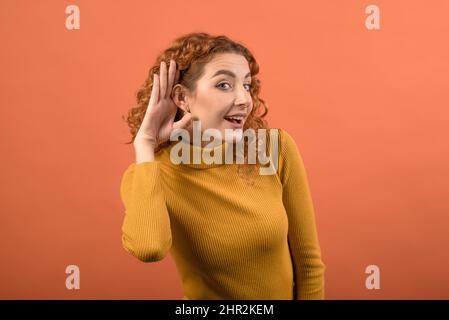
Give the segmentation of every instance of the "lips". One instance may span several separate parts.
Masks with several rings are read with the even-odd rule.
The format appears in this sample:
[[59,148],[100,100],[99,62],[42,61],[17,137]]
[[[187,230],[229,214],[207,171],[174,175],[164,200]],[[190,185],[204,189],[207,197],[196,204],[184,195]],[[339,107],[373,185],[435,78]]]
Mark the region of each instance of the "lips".
[[239,117],[224,117],[225,120],[234,124],[241,124],[243,122],[243,118]]
[[241,125],[243,124],[245,117],[246,119],[246,114],[240,113],[238,114],[228,115],[224,117],[224,119],[231,123],[235,125]]

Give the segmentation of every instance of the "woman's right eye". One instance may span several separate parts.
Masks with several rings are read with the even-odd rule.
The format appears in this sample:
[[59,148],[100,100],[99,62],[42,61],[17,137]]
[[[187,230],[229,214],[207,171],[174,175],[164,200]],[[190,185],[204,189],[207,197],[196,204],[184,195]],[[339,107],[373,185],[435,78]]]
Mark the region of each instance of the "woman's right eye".
[[222,88],[221,85],[226,85],[224,84],[230,85],[226,82],[224,82],[219,84],[215,87],[217,87]]

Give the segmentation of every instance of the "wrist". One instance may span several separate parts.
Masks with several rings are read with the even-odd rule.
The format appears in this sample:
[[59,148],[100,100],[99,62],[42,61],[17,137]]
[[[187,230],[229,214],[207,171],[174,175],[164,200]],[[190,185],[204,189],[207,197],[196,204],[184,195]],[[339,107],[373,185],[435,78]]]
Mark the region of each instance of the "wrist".
[[136,148],[150,149],[154,150],[155,149],[157,144],[155,140],[153,139],[135,139],[133,143],[134,147]]

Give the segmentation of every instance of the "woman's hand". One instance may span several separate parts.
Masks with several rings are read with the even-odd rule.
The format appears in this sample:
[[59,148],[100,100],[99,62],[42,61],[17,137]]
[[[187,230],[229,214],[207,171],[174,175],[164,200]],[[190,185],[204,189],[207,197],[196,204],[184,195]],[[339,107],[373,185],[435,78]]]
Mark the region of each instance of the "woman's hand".
[[167,77],[166,63],[162,60],[160,68],[160,77],[156,74],[153,75],[153,85],[150,100],[143,120],[134,140],[134,146],[138,148],[142,147],[147,149],[154,148],[160,143],[169,140],[171,132],[175,129],[186,127],[191,119],[191,113],[186,113],[183,118],[176,122],[174,120],[178,108],[172,99],[172,90],[179,80],[179,70],[176,69],[176,62],[171,59]]

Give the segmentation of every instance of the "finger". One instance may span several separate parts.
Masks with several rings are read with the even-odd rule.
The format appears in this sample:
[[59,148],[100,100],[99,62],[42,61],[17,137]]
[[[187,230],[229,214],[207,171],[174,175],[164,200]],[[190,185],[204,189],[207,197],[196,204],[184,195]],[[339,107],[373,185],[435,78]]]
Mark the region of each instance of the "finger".
[[150,98],[144,117],[143,121],[145,121],[147,119],[149,112],[149,110],[158,104],[159,100],[159,79],[157,74],[155,72],[153,75],[153,79],[152,90]]
[[178,84],[180,75],[180,72],[178,68],[175,73],[174,85]]
[[178,68],[176,71],[175,81],[174,82],[175,85],[178,84],[180,75],[180,71]]
[[166,98],[169,98],[171,95],[173,84],[175,79],[176,65],[175,61],[171,59],[168,73],[168,84],[167,89]]
[[157,74],[153,74],[153,81],[152,90],[149,103],[155,105],[157,105],[159,101],[159,78]]
[[167,74],[166,65],[164,61],[161,62],[160,71],[160,93],[160,97],[161,99],[165,97],[167,86]]
[[183,128],[187,127],[190,123],[190,121],[192,117],[191,113],[186,113],[182,118],[173,124],[173,129]]

